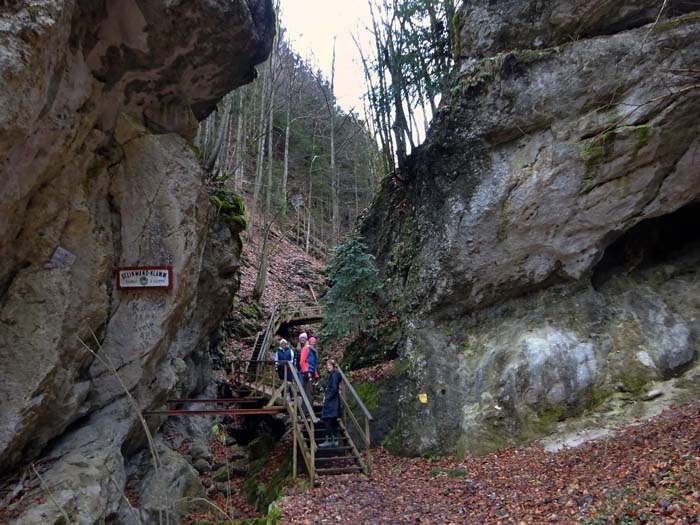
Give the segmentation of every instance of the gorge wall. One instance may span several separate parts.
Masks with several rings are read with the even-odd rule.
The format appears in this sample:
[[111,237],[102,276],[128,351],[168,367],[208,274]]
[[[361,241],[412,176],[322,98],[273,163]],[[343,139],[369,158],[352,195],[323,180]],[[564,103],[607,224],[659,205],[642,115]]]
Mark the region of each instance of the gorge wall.
[[[700,385],[696,364],[700,339],[700,121],[700,2],[539,0],[492,2],[464,2],[454,19],[456,70],[424,145],[414,151],[400,175],[386,180],[360,228],[379,265],[390,299],[401,320],[395,345],[401,358],[383,389],[398,393],[386,419],[385,442],[402,453],[480,452],[539,436],[573,415],[615,419],[645,413],[644,399],[653,385],[665,392],[664,402],[682,400]],[[420,403],[417,394],[426,392],[428,403]]]
[[[155,513],[173,508],[173,503],[151,497],[138,512],[130,508],[123,495],[130,458],[148,443],[134,403],[142,410],[161,406],[168,397],[189,395],[206,387],[209,337],[226,313],[237,288],[240,245],[237,226],[214,213],[197,156],[188,140],[223,95],[255,77],[255,66],[269,54],[274,33],[274,17],[270,0],[209,0],[201,2],[146,0],[44,0],[33,2],[4,2],[0,9],[0,79],[0,172],[0,399],[3,426],[0,430],[0,470],[5,476],[41,456],[42,487],[35,480],[17,523],[60,523],[66,514],[73,523],[151,523]],[[114,271],[117,267],[171,265],[175,279],[171,290],[124,291],[116,289]],[[198,488],[184,485],[182,469],[192,469],[166,449],[159,479],[172,498]],[[152,476],[143,481],[142,495],[157,493]],[[153,430],[163,421],[150,419]]]

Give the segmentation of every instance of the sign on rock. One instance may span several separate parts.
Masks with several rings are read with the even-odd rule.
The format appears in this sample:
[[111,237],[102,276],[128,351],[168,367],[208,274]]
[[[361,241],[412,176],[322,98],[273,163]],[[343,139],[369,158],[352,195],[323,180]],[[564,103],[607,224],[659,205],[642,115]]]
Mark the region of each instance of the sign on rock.
[[116,270],[117,274],[117,289],[162,288],[170,289],[172,285],[172,267],[168,266],[151,266],[147,267],[131,267],[119,268]]

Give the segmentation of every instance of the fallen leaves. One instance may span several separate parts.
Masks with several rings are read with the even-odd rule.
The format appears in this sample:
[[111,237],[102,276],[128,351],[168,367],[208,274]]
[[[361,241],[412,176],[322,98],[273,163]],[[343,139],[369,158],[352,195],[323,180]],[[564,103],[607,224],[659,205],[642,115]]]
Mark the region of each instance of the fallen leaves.
[[511,524],[576,523],[592,525],[612,523],[700,523],[700,404],[695,404],[669,410],[655,419],[632,426],[606,441],[590,442],[577,448],[548,453],[539,445],[506,449],[484,457],[426,459],[393,457],[381,448],[374,450],[372,479],[357,475],[328,476],[321,479],[321,484],[305,494],[287,497],[282,503],[285,523],[302,525],[334,523],[355,524]]

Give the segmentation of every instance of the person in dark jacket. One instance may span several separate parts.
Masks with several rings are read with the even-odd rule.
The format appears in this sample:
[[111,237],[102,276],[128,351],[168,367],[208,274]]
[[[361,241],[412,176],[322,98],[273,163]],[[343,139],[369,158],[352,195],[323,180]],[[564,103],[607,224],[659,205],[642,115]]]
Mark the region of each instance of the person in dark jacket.
[[339,421],[342,411],[340,395],[340,387],[342,380],[340,372],[337,369],[337,365],[336,361],[329,359],[326,363],[326,369],[329,374],[325,389],[324,402],[321,414],[321,419],[325,421],[327,432],[325,441],[318,446],[323,447],[335,447],[339,446]]
[[288,342],[284,339],[280,339],[279,346],[275,354],[275,360],[277,373],[280,380],[283,380],[285,369],[287,372],[287,381],[293,381],[292,372],[290,368],[286,366],[286,361],[293,362],[294,356],[293,351],[288,346]]

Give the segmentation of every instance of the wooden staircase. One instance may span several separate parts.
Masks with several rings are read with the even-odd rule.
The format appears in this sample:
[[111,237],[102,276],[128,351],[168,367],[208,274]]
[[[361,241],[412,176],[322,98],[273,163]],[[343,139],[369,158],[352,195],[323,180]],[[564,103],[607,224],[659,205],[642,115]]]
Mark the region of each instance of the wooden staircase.
[[324,308],[316,303],[305,303],[298,301],[292,302],[284,302],[274,305],[268,321],[264,329],[257,334],[254,345],[251,362],[252,363],[266,359],[265,353],[270,350],[274,342],[273,340],[275,335],[282,326],[294,326],[316,322],[323,320]]
[[[315,432],[315,438],[317,447],[317,451],[315,457],[315,470],[318,475],[338,474],[360,472],[365,470],[363,466],[361,457],[345,428],[341,425],[340,434],[337,439],[337,443],[331,446],[324,446],[327,439],[327,432],[324,425]],[[319,418],[323,406],[314,406],[314,411]],[[304,436],[306,440],[309,436]]]
[[[368,476],[371,471],[370,437],[370,424],[373,418],[341,369],[337,368],[342,378],[340,394],[343,413],[340,422],[340,437],[334,446],[322,446],[326,441],[326,425],[320,418],[322,406],[307,397],[300,379],[291,362],[285,362],[285,372],[283,381],[277,377],[275,362],[265,357],[276,332],[282,324],[295,323],[322,315],[322,310],[300,306],[294,303],[275,305],[264,330],[259,333],[254,347],[253,358],[249,361],[237,361],[232,363],[231,378],[234,385],[247,395],[261,396],[267,400],[267,408],[282,405],[290,418],[294,438],[293,459],[293,475],[297,477],[299,469],[299,457],[312,482],[316,482],[317,476],[358,472],[363,472]],[[287,374],[294,379],[287,381]]]

